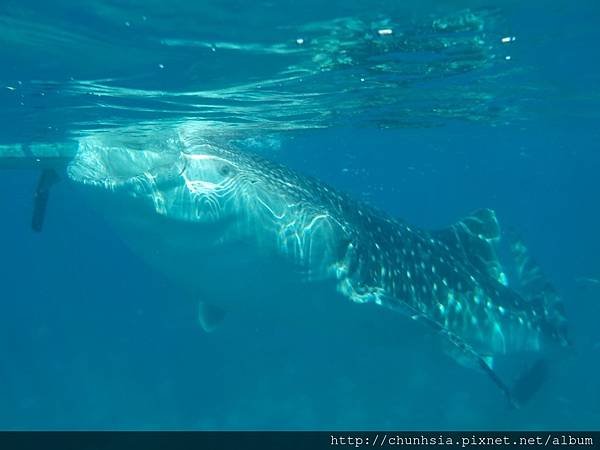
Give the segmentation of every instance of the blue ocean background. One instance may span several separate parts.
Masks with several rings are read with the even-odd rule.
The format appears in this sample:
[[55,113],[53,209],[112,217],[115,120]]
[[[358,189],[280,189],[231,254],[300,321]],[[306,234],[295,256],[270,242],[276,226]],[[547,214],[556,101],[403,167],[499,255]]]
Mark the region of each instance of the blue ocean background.
[[[180,125],[283,163],[421,227],[442,228],[479,207],[495,208],[502,225],[516,228],[565,301],[575,351],[555,358],[549,380],[526,407],[513,411],[485,376],[456,364],[430,342],[432,337],[403,317],[389,314],[387,339],[368,339],[341,315],[317,318],[304,328],[300,322],[289,331],[284,323],[240,324],[206,335],[196,323],[195,299],[184,299],[175,286],[140,260],[72,184],[60,183],[52,190],[43,234],[30,231],[32,200],[38,172],[10,169],[0,173],[0,429],[537,429],[598,429],[600,425],[600,214],[598,210],[600,159],[600,4],[593,1],[455,1],[331,1],[140,1],[40,2],[3,0],[0,5],[0,145],[72,142],[84,136],[105,133],[157,134]],[[307,292],[281,292],[281,302],[311,294]],[[518,371],[520,362],[502,361],[508,374]],[[335,343],[322,339],[333,334]]]

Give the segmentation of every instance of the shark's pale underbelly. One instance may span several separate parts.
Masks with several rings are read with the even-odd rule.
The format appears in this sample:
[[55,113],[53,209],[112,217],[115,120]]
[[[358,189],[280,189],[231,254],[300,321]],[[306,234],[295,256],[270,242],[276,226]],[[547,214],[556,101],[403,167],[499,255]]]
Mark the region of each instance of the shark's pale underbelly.
[[224,308],[226,316],[218,331],[226,336],[232,328],[253,334],[258,329],[276,336],[279,331],[288,336],[311,336],[310,340],[323,339],[324,345],[358,345],[393,346],[395,352],[401,342],[422,338],[422,329],[416,324],[373,304],[361,304],[349,301],[336,288],[337,281],[330,278],[314,279],[281,252],[276,246],[256,245],[255,237],[231,228],[236,222],[207,225],[183,222],[159,216],[155,212],[141,209],[127,198],[93,191],[91,200],[96,204],[127,245],[152,268],[157,277],[163,277],[172,287],[172,295],[164,301],[181,301],[190,305],[190,314],[195,315],[195,307],[200,301]]
[[194,302],[201,301],[221,306],[227,310],[245,314],[262,309],[307,308],[326,308],[328,303],[347,305],[342,296],[337,293],[334,279],[309,280],[306,271],[283,253],[274,239],[257,236],[257,227],[248,228],[237,220],[225,220],[214,223],[193,223],[162,216],[139,202],[133,202],[128,197],[95,190],[86,193],[133,252],[151,267],[159,277],[165,277],[173,286],[174,297]]
[[225,334],[230,327],[243,328],[252,333],[257,329],[268,330],[281,328],[291,335],[309,334],[329,340],[355,342],[373,342],[375,346],[395,342],[395,346],[418,328],[401,317],[373,304],[360,304],[348,301],[336,288],[336,280],[328,278],[316,280],[307,278],[307,274],[274,247],[257,246],[252,236],[245,236],[237,230],[225,231],[232,224],[222,223],[215,225],[187,223],[133,210],[130,203],[128,211],[111,211],[111,221],[130,248],[155,270],[157,276],[165,276],[173,286],[173,301],[204,302],[223,308],[227,316],[220,327]]

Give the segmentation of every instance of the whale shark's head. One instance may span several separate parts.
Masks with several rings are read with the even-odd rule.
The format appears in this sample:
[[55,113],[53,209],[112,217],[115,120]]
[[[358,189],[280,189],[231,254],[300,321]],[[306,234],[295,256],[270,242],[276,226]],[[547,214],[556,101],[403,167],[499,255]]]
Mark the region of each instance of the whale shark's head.
[[76,182],[98,187],[115,194],[123,194],[140,200],[160,215],[173,219],[198,223],[217,223],[240,216],[264,214],[265,210],[276,215],[284,201],[282,193],[268,183],[269,177],[268,165],[263,166],[259,160],[249,155],[208,144],[183,145],[180,140],[164,141],[155,145],[144,143],[141,147],[118,141],[110,141],[97,138],[82,139],[78,152],[68,168],[69,177]]

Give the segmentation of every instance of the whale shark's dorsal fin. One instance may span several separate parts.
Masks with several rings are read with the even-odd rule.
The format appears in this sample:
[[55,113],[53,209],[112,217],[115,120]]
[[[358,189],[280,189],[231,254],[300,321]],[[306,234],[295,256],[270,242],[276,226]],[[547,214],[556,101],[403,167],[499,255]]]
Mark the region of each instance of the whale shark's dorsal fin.
[[501,231],[495,212],[490,209],[480,209],[465,217],[448,228],[433,232],[432,235],[450,248],[456,255],[460,255],[463,261],[471,265],[479,271],[488,275],[503,284],[507,284],[505,274],[496,252],[496,245],[500,239]]

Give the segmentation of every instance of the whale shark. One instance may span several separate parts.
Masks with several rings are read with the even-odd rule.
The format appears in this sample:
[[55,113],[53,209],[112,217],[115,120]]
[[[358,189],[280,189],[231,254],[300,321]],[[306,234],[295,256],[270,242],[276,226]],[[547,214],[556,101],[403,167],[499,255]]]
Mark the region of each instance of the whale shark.
[[419,322],[439,335],[445,351],[458,362],[487,374],[514,406],[518,406],[546,373],[543,363],[538,363],[520,379],[516,388],[509,387],[494,370],[494,357],[525,352],[538,354],[570,346],[562,301],[518,237],[510,238],[514,280],[509,283],[506,267],[500,260],[498,249],[503,233],[493,209],[478,209],[445,229],[424,230],[344,194],[326,184],[256,154],[193,137],[175,134],[164,138],[132,142],[103,135],[83,137],[74,146],[0,149],[0,166],[40,168],[42,172],[34,198],[33,228],[40,232],[51,186],[60,178],[81,186],[111,223],[120,230],[127,242],[149,263],[192,292],[204,293],[198,317],[205,331],[214,330],[229,308],[248,307],[248,298],[280,298],[291,289],[311,290],[311,284],[351,303],[375,306]]

